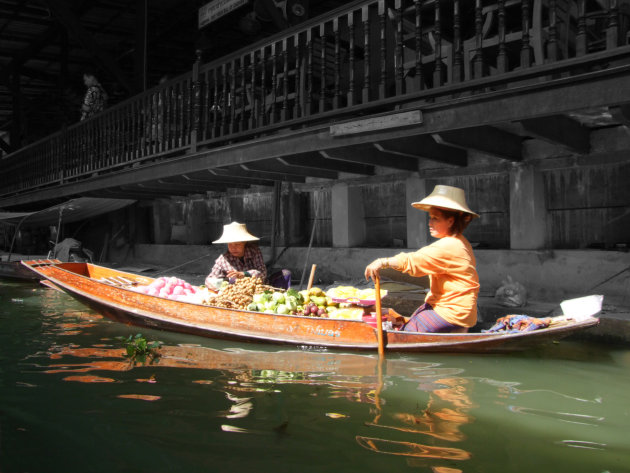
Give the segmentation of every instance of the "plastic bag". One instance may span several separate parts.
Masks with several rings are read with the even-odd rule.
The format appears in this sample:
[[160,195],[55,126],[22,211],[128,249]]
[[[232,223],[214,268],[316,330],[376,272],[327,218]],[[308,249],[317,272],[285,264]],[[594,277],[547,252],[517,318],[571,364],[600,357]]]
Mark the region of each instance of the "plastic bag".
[[521,307],[526,305],[527,301],[527,292],[525,287],[521,283],[512,280],[511,276],[507,276],[506,280],[502,281],[502,285],[497,290],[495,294],[495,299],[502,305],[508,307]]

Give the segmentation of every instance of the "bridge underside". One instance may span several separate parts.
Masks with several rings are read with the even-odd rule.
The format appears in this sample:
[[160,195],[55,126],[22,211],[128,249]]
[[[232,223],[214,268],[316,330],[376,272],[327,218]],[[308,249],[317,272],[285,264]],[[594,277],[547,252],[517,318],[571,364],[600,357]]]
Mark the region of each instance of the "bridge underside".
[[[2,197],[0,206],[7,208],[19,206],[36,207],[39,202],[52,202],[75,196],[108,196],[116,198],[152,199],[169,196],[200,194],[254,186],[271,186],[277,181],[299,183],[373,176],[385,172],[419,173],[420,177],[438,177],[442,175],[483,172],[506,169],[514,163],[523,162],[525,145],[533,139],[548,143],[561,150],[554,159],[545,159],[548,168],[625,160],[629,149],[622,147],[614,152],[599,153],[589,140],[593,131],[604,128],[626,126],[630,123],[630,65],[620,65],[584,75],[526,78],[519,87],[502,88],[500,82],[488,83],[472,92],[457,86],[443,87],[439,96],[387,106],[385,111],[308,126],[304,124],[276,129],[268,135],[237,142],[199,144],[193,152],[190,148],[178,153],[148,155],[123,167],[100,170],[89,176]],[[470,159],[473,152],[486,159]]]

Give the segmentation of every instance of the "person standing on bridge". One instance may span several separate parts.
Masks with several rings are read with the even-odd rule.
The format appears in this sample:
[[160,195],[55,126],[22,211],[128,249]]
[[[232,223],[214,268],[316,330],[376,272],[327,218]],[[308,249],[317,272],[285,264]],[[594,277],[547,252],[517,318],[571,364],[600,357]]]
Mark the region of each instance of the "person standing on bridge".
[[86,72],[83,76],[84,83],[87,88],[81,108],[81,121],[85,120],[104,110],[107,105],[108,95],[96,77],[93,73]]

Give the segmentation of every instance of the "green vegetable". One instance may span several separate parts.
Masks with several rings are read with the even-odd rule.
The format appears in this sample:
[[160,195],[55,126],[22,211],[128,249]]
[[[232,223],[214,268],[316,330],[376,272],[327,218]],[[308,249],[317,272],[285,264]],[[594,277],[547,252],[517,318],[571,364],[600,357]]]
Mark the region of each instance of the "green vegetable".
[[285,315],[289,313],[290,310],[289,309],[286,304],[279,304],[276,308],[276,313]]
[[304,300],[303,296],[296,290],[291,288],[287,290],[286,295],[288,297],[295,297],[298,304],[303,304]]
[[247,310],[252,311],[259,311],[258,304],[256,302],[252,302],[252,303],[248,305]]
[[284,293],[280,292],[274,292],[272,296],[272,299],[278,304],[283,304],[285,301],[285,297]]
[[289,297],[286,297],[285,305],[289,308],[289,311],[294,311],[297,309],[297,305],[298,305],[296,297],[292,296],[287,296]]

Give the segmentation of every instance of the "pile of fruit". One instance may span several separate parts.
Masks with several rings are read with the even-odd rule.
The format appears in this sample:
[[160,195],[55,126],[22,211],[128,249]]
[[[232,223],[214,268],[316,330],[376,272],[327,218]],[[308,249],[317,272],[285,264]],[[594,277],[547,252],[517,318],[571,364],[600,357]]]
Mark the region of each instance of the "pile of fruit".
[[196,287],[181,279],[174,277],[161,277],[156,279],[148,285],[139,285],[131,288],[137,292],[150,295],[169,299],[189,302],[198,291]]
[[[352,286],[337,286],[328,290],[327,295],[335,300],[353,303],[364,302],[374,303],[376,295],[374,288],[359,289]],[[380,289],[380,294],[381,298],[385,297],[388,291]]]
[[232,284],[228,284],[223,287],[215,298],[211,301],[211,305],[219,307],[234,309],[246,309],[251,303],[256,293],[263,293],[269,286],[264,285],[262,279],[246,277],[244,278],[236,279]]
[[[180,301],[214,306],[218,307],[253,311],[276,314],[361,320],[365,309],[354,304],[364,306],[376,297],[373,289],[360,289],[349,286],[340,286],[329,289],[327,293],[317,287],[313,287],[308,290],[297,291],[293,288],[286,291],[264,284],[260,278],[242,278],[222,284],[218,294],[203,286],[197,287],[175,277],[162,277],[145,286],[135,286],[134,290],[141,293]],[[387,291],[381,291],[382,298]]]
[[254,295],[251,303],[246,310],[287,315],[297,315],[325,317],[327,313],[328,303],[333,303],[326,298],[325,293],[320,288],[314,287],[309,290],[298,291],[291,289],[284,291],[276,289],[272,291],[265,291]]

